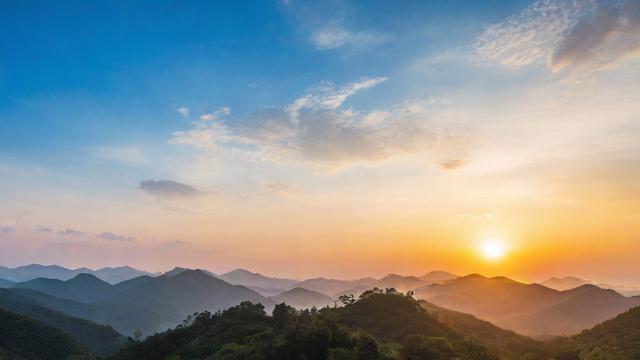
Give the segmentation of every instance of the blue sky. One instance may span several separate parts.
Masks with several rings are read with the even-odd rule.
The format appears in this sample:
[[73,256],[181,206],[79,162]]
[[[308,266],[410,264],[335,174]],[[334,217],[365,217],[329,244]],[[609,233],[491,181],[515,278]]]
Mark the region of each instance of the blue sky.
[[[398,8],[383,2],[354,4],[338,2],[327,6],[299,3],[258,2],[254,3],[169,2],[149,3],[71,1],[60,3],[4,1],[0,22],[2,27],[0,80],[1,144],[3,153],[34,161],[65,161],[66,154],[75,147],[125,143],[131,140],[155,142],[164,140],[167,134],[183,125],[175,115],[175,108],[186,106],[195,112],[206,112],[220,106],[233,108],[234,118],[246,116],[258,108],[287,102],[321,81],[348,82],[369,76],[388,76],[399,73],[416,58],[470,43],[474,32],[487,23],[523,6],[523,2],[496,6],[490,2],[469,6],[468,2],[415,2]],[[315,30],[334,27],[385,39],[362,47],[347,45],[319,51],[310,38]],[[429,94],[429,87],[441,87],[436,79],[422,79],[410,85],[403,78],[401,83],[387,82],[388,91],[367,101],[392,103],[403,96],[407,87]]]
[[[507,1],[335,1],[183,2],[77,1],[45,2],[0,0],[0,186],[4,191],[0,211],[0,263],[53,262],[71,266],[137,265],[154,270],[179,265],[223,270],[240,265],[286,275],[290,251],[295,251],[311,276],[326,270],[338,274],[368,275],[373,262],[381,273],[441,267],[451,270],[517,274],[525,279],[571,272],[594,278],[631,280],[623,276],[636,260],[626,258],[638,236],[638,147],[640,8],[634,0],[576,2],[571,0]],[[488,232],[510,244],[512,262],[487,264],[468,254]],[[582,240],[583,263],[598,263],[611,270],[605,274],[579,263],[549,266],[562,254],[553,248],[570,248]],[[614,243],[600,259],[594,251],[605,233]],[[535,261],[523,261],[539,251],[545,254]]]

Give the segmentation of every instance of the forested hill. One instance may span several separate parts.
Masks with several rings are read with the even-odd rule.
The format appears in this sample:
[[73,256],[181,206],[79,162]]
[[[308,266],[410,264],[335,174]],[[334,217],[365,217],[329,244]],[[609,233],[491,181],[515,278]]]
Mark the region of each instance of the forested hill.
[[93,357],[81,346],[69,336],[57,330],[29,318],[0,309],[0,359],[5,360],[29,360],[33,359],[44,360],[69,360],[92,359]]
[[246,302],[218,314],[202,313],[175,329],[151,337],[142,342],[133,344],[114,356],[112,360],[155,359],[311,359],[428,359],[495,360],[499,359],[492,350],[467,340],[447,326],[435,321],[422,309],[416,300],[397,293],[368,292],[359,300],[342,307],[299,311],[285,304],[276,305],[272,316],[267,316],[262,306]]

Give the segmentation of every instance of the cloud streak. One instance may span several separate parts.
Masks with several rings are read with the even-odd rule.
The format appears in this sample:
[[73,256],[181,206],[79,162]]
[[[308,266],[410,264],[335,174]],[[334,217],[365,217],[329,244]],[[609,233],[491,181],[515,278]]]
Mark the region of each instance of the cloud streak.
[[310,38],[311,43],[319,50],[331,50],[343,47],[348,47],[356,49],[360,49],[369,48],[389,41],[393,38],[389,35],[369,32],[353,32],[337,26],[330,26],[314,30]]
[[149,179],[141,182],[139,188],[148,194],[156,197],[169,199],[176,198],[192,198],[204,195],[206,193],[189,185],[170,180],[157,180]]
[[502,22],[490,25],[476,38],[475,52],[483,59],[500,63],[515,68],[538,62],[545,62],[551,71],[557,72],[562,70],[584,72],[592,72],[616,63],[630,56],[638,56],[640,48],[640,4],[635,0],[616,2],[604,1],[540,0],[535,2],[520,13],[510,17]]

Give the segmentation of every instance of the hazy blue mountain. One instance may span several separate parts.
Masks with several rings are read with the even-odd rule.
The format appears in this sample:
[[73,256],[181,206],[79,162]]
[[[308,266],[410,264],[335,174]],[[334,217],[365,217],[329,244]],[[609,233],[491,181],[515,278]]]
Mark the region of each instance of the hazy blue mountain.
[[314,307],[319,308],[330,305],[334,303],[333,299],[321,293],[302,288],[297,287],[293,289],[288,290],[270,298],[272,300],[277,304],[281,303],[285,303],[298,309],[305,309]]
[[114,352],[125,343],[126,339],[125,337],[108,326],[97,324],[88,320],[72,317],[60,312],[48,308],[35,299],[20,295],[10,290],[4,289],[0,289],[0,308],[19,314],[38,321],[46,325],[59,330],[69,335],[97,355],[105,356]]
[[444,271],[432,271],[430,272],[425,274],[421,276],[418,277],[425,282],[431,283],[442,282],[455,279],[459,277],[460,276]]
[[107,267],[96,270],[89,273],[108,283],[115,284],[127,280],[142,276],[150,276],[155,274],[145,271],[140,270],[127,266],[122,266],[120,267]]
[[0,309],[0,359],[7,360],[56,360],[89,359],[91,358],[90,354],[84,348],[68,335],[58,330],[43,324],[37,321],[24,316]]
[[543,334],[562,335],[574,334],[612,317],[632,307],[640,305],[640,299],[625,297],[614,291],[602,289],[592,285],[588,285],[567,291],[559,291],[536,284],[523,284],[504,277],[489,278],[474,274],[438,284],[426,285],[415,290],[416,296],[440,306],[474,315],[504,328],[516,331],[522,334],[535,336]]
[[144,275],[155,275],[145,271],[135,269],[127,266],[119,267],[111,267],[94,270],[86,268],[70,269],[55,265],[46,265],[32,264],[13,268],[0,266],[0,278],[2,278],[16,282],[23,282],[39,278],[43,278],[63,280],[68,280],[82,273],[86,273],[91,274],[105,281],[112,283],[117,283],[132,278]]
[[[166,276],[168,277],[178,275],[184,272],[189,271],[196,270],[194,269],[180,267],[176,267],[171,270],[167,271],[162,274],[162,276]],[[207,270],[201,269],[196,269],[203,272],[208,275],[213,277],[217,277],[215,274]]]
[[276,288],[265,288],[253,286],[247,286],[245,287],[249,288],[266,297],[269,297],[277,295],[287,290],[284,289]]
[[16,294],[33,299],[43,306],[53,310],[61,312],[70,316],[89,320],[99,324],[108,325],[112,326],[118,332],[127,336],[133,336],[135,330],[140,330],[147,335],[175,326],[175,319],[179,316],[171,309],[165,308],[160,310],[145,306],[144,304],[139,302],[129,303],[120,303],[103,305],[99,304],[88,304],[71,300],[58,298],[47,294],[29,289],[20,289],[14,288],[9,290]]
[[9,288],[11,287],[16,283],[12,281],[6,279],[0,278],[0,288]]
[[71,279],[65,281],[54,279],[50,279],[40,278],[21,283],[17,283],[12,287],[17,288],[25,288],[39,291],[57,297],[87,303],[92,303],[104,299],[113,293],[114,288],[113,285],[99,279],[93,275],[82,273]]
[[235,269],[235,270],[219,275],[218,277],[234,285],[240,285],[248,287],[256,287],[266,289],[290,289],[299,281],[290,279],[269,277],[243,269]]
[[329,279],[320,277],[305,280],[295,284],[295,287],[299,287],[318,292],[330,296],[334,296],[334,295],[359,286],[374,287],[378,280],[373,278],[365,278],[354,280],[347,280]]

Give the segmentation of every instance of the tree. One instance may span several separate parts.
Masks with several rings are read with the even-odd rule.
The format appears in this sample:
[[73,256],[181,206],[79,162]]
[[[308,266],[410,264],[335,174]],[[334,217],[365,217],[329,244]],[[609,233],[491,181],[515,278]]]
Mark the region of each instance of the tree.
[[356,299],[354,295],[352,294],[348,294],[350,295],[342,295],[338,297],[338,299],[344,306],[350,305],[356,302]]

